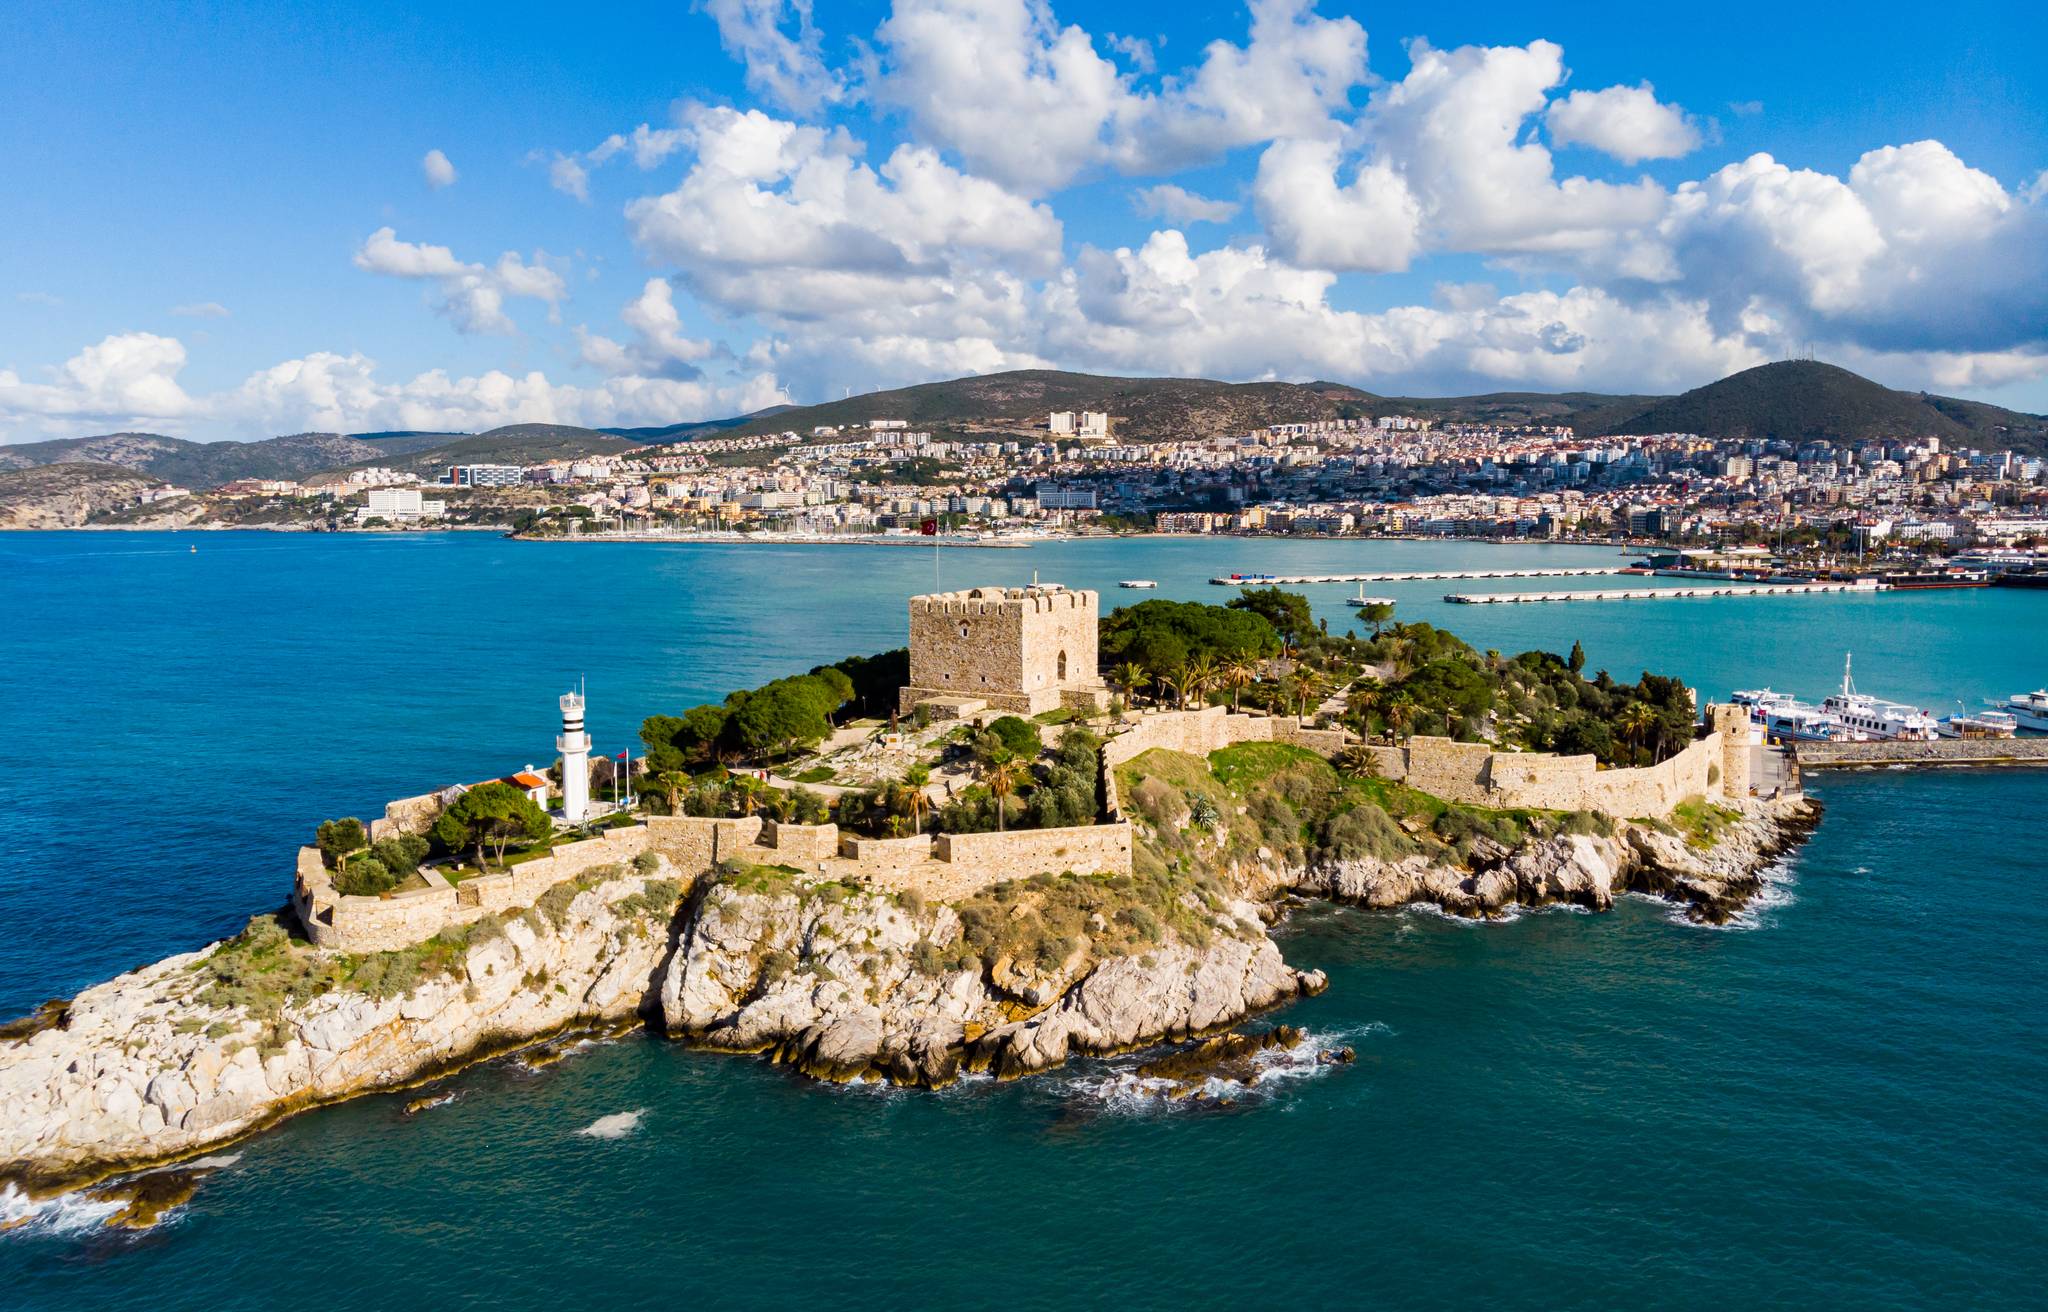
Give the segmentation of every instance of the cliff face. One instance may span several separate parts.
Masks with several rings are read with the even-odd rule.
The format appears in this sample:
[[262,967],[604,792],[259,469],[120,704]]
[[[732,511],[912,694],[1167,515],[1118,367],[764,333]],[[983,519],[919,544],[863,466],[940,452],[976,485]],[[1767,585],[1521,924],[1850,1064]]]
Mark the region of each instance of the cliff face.
[[[1199,942],[1164,934],[1142,952],[1108,952],[1088,931],[1111,932],[1109,916],[1058,942],[1052,952],[1002,952],[989,968],[956,965],[966,934],[954,907],[914,915],[882,896],[858,895],[840,901],[795,891],[755,892],[718,889],[704,899],[661,978],[661,1011],[670,1031],[707,1045],[743,1051],[770,1050],[822,1079],[848,1079],[875,1073],[905,1083],[933,1085],[949,1082],[964,1065],[1012,1077],[1056,1065],[1074,1053],[1099,1053],[1202,1032],[1324,986],[1322,974],[1287,967],[1251,903],[1228,900],[1206,910]],[[1035,913],[1022,901],[1002,914],[1021,920]]]
[[37,1182],[84,1178],[107,1166],[174,1157],[231,1139],[293,1110],[413,1080],[486,1049],[543,1036],[569,1025],[630,1019],[641,1006],[671,945],[666,911],[649,914],[644,877],[631,874],[581,889],[552,915],[528,914],[473,935],[450,969],[418,978],[401,991],[408,954],[379,954],[384,977],[366,987],[334,987],[303,1000],[253,998],[249,987],[223,989],[218,954],[244,950],[243,940],[164,960],[86,991],[70,1002],[62,1023],[0,1048],[0,1174]]

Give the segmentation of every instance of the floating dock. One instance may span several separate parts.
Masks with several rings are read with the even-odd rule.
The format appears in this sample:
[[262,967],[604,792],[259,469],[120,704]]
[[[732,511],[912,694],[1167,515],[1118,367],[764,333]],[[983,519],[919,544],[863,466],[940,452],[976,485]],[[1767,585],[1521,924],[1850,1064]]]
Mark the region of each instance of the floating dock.
[[1605,576],[1628,572],[1629,566],[1465,571],[1377,572],[1307,575],[1215,576],[1208,581],[1212,584],[1222,586],[1326,584],[1341,583],[1435,581],[1465,579],[1497,579]]
[[1884,586],[1865,582],[1849,583],[1776,584],[1607,589],[1550,592],[1486,593],[1454,593],[1443,596],[1446,602],[1461,604],[1490,604],[1661,599],[1688,599],[1709,597],[1809,595],[1823,593],[1871,593],[1888,590]]

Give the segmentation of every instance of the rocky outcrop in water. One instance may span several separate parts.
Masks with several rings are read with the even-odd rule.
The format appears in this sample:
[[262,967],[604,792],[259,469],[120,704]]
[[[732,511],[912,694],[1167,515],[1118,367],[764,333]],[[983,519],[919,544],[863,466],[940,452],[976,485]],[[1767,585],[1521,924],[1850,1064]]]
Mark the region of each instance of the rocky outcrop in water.
[[1646,892],[1684,904],[1693,918],[1708,923],[1725,923],[1763,888],[1763,873],[1774,857],[1803,839],[1817,821],[1817,806],[1805,801],[1749,802],[1736,820],[1716,828],[1711,844],[1697,845],[1675,829],[1633,822],[1619,824],[1614,835],[1558,834],[1513,848],[1481,844],[1468,869],[1418,854],[1387,862],[1370,857],[1317,862],[1292,870],[1275,870],[1254,881],[1266,886],[1383,909],[1427,903],[1459,916],[1497,916],[1512,908],[1563,903],[1606,911],[1620,892]]
[[1265,934],[1256,906],[1236,901],[1214,911],[1203,943],[1164,939],[1144,952],[1104,956],[1084,936],[1056,960],[1001,955],[988,966],[946,963],[964,933],[954,907],[913,914],[882,895],[819,897],[800,889],[754,892],[719,888],[692,915],[661,981],[661,1011],[670,1032],[709,1046],[747,1052],[770,1051],[811,1075],[841,1081],[873,1075],[926,1086],[947,1083],[965,1067],[1013,1077],[1057,1065],[1076,1053],[1104,1053],[1212,1030],[1325,985],[1321,972],[1293,970]]

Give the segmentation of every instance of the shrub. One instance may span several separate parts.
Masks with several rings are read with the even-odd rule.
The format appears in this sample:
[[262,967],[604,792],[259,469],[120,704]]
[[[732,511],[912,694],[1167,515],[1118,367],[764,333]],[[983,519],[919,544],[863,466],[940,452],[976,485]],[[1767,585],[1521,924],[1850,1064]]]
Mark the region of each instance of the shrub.
[[1613,820],[1600,811],[1576,810],[1565,816],[1559,826],[1559,832],[1565,834],[1581,834],[1605,837],[1613,834]]
[[830,817],[829,805],[823,796],[807,788],[799,787],[791,793],[791,821],[797,824],[812,825],[826,823]]
[[632,863],[633,869],[638,873],[644,875],[652,875],[660,864],[660,858],[655,852],[645,851],[634,856]]
[[402,880],[412,875],[431,850],[429,842],[422,836],[407,834],[382,839],[371,845],[370,855],[383,864],[393,875],[395,880]]
[[1189,822],[1196,827],[1204,829],[1213,828],[1221,818],[1221,813],[1215,802],[1205,794],[1196,793],[1189,797]]
[[1371,802],[1363,802],[1333,816],[1324,824],[1321,839],[1321,855],[1328,860],[1343,861],[1370,858],[1385,862],[1397,860],[1413,851],[1413,843],[1385,810]]
[[991,722],[984,732],[993,736],[1012,757],[1028,760],[1036,757],[1042,749],[1042,740],[1037,726],[1017,716],[1005,715]]
[[374,896],[390,890],[399,882],[399,875],[374,856],[364,856],[349,862],[334,876],[334,885],[337,891],[345,895]]

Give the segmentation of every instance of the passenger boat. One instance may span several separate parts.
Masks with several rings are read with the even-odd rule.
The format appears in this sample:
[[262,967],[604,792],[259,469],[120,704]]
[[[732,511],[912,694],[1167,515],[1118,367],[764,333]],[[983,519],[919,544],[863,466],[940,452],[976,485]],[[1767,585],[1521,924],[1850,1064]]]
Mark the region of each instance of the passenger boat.
[[1386,597],[1366,596],[1362,586],[1357,595],[1347,599],[1347,604],[1357,608],[1372,605],[1396,605],[1396,598]]
[[1860,693],[1853,687],[1849,657],[1845,656],[1845,665],[1841,689],[1823,701],[1820,708],[1851,729],[1873,740],[1930,741],[1939,736],[1938,724],[1934,717],[1914,707]]

